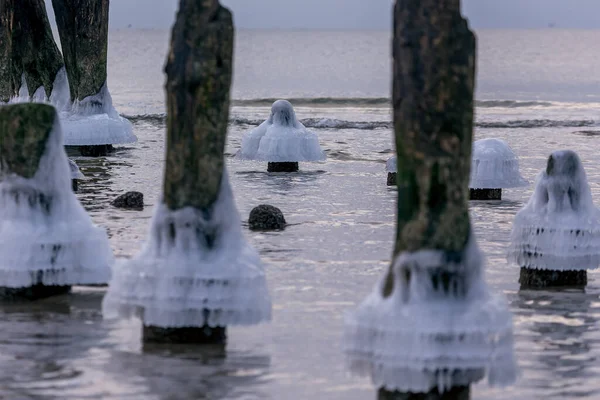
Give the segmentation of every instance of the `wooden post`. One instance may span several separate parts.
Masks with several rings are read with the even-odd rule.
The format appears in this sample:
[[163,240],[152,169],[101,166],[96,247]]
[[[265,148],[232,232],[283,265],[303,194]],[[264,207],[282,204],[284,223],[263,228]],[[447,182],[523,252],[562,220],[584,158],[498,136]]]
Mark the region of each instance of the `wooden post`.
[[[0,181],[9,174],[14,174],[26,179],[33,178],[38,170],[40,161],[46,150],[47,144],[56,120],[56,113],[52,105],[23,103],[14,105],[0,107]],[[23,299],[36,299],[70,292],[71,286],[47,286],[40,283],[24,288],[0,287],[0,298],[4,300]],[[0,193],[0,196],[12,196],[16,202],[21,201],[27,202],[30,207],[40,209],[49,214],[53,204],[52,197],[24,186],[22,191],[14,190]],[[43,272],[38,271],[38,275]]]
[[14,5],[12,58],[13,62],[13,80],[18,81],[17,90],[21,82],[21,76],[24,74],[28,86],[30,98],[42,86],[45,91],[45,97],[49,98],[51,94],[57,74],[64,65],[61,54],[54,40],[45,5],[44,0],[12,0]]
[[474,189],[469,189],[470,200],[501,200],[502,194],[502,189],[499,188],[495,189]]
[[14,15],[14,0],[0,0],[0,102],[8,102],[10,98],[16,95],[15,82],[13,81],[12,62],[12,35]]
[[[471,232],[468,209],[468,190],[473,130],[473,97],[475,77],[475,39],[460,11],[460,0],[396,0],[394,12],[393,65],[393,91],[394,123],[398,167],[397,171],[398,195],[397,230],[393,261],[382,289],[384,299],[391,296],[395,286],[409,283],[395,281],[392,268],[396,260],[402,253],[423,250],[437,250],[446,253],[449,260],[463,256]],[[468,399],[469,386],[459,386],[440,393],[436,387],[428,393],[404,393],[379,388],[378,399]],[[463,273],[441,267],[429,271],[433,282],[463,281],[461,285],[468,286]],[[450,296],[449,287],[445,295]],[[405,279],[411,280],[410,273]]]
[[52,0],[64,58],[70,89],[72,101],[80,101],[89,96],[99,94],[107,79],[108,22],[109,14],[109,0]]
[[[229,115],[230,89],[232,79],[234,30],[231,12],[220,5],[218,0],[180,0],[179,10],[172,32],[171,44],[165,71],[167,75],[167,144],[166,167],[163,187],[164,201],[169,210],[174,211],[187,207],[193,207],[209,215],[218,196],[224,169],[224,153]],[[212,328],[208,326],[194,328],[163,328],[145,325],[143,333],[144,341],[212,343],[225,341],[226,327]],[[209,233],[203,232],[207,244],[213,243],[214,239]],[[171,234],[173,239],[177,234],[173,225]]]

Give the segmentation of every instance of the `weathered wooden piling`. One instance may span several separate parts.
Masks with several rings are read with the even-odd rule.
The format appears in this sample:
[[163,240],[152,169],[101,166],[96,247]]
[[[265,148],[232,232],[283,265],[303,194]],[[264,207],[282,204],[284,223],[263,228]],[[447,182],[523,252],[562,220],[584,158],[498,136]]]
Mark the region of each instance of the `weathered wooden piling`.
[[388,172],[387,175],[387,180],[386,182],[387,186],[396,186],[397,178],[397,173],[395,172]]
[[8,102],[15,94],[15,82],[13,82],[12,61],[12,29],[14,17],[14,8],[13,4],[14,0],[1,0],[0,3],[0,102]]
[[[69,84],[72,101],[81,101],[90,96],[94,96],[100,93],[107,79],[108,24],[109,14],[109,0],[52,0],[66,68],[69,80]],[[102,104],[95,105],[101,109]]]
[[[471,232],[468,208],[468,189],[473,129],[473,97],[475,78],[475,39],[460,11],[460,0],[396,0],[394,11],[393,66],[393,113],[397,155],[398,210],[394,260],[387,275],[382,295],[384,299],[389,297],[398,285],[410,285],[410,269],[406,273],[406,282],[396,282],[393,271],[395,260],[404,253],[425,250],[437,250],[445,253],[449,259],[465,257],[465,251]],[[401,399],[469,399],[469,386],[459,385],[440,392],[434,387],[427,393],[414,393],[388,390],[383,386],[377,394],[380,400]],[[432,282],[455,282],[467,292],[469,283],[464,272],[442,266],[429,271]],[[446,288],[445,296],[461,296]],[[465,260],[454,260],[459,263]]]
[[[26,179],[32,179],[38,170],[42,157],[45,152],[52,131],[55,125],[56,113],[52,105],[24,103],[0,107],[0,182],[7,176],[13,174]],[[39,283],[26,287],[0,287],[0,299],[4,300],[37,299],[70,292],[71,287],[63,285],[55,286],[42,284],[42,271],[33,272],[32,281]],[[0,197],[10,197],[16,202],[23,201],[31,207],[50,213],[53,203],[53,197],[23,185],[22,191],[12,188],[8,190],[0,190]]]
[[268,162],[268,166],[267,171],[270,172],[297,172],[299,169],[299,163],[297,162]]
[[501,200],[502,194],[502,189],[499,188],[495,189],[477,189],[469,188],[469,196],[470,200]]
[[[193,0],[181,0],[172,34],[170,50],[165,69],[167,76],[166,90],[167,94],[167,146],[166,167],[163,188],[164,201],[169,210],[174,211],[189,207],[200,210],[208,216],[212,213],[218,196],[224,171],[224,154],[229,113],[230,89],[232,77],[234,32],[232,16],[229,10],[221,6],[218,0],[197,1]],[[223,342],[226,337],[226,327],[211,327],[207,325],[203,327],[166,328],[145,325],[143,332],[144,340],[158,342],[187,342],[206,343]],[[177,236],[176,227],[172,225],[171,237]],[[205,241],[210,244],[214,240],[206,236]]]

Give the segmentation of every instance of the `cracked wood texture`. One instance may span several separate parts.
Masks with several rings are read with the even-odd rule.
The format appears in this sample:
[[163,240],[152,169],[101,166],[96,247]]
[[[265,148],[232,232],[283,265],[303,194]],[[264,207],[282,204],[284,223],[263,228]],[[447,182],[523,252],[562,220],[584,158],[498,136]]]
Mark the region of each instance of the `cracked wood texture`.
[[[452,260],[462,256],[470,234],[470,224],[468,211],[470,166],[473,129],[473,96],[475,80],[475,67],[476,41],[460,11],[460,0],[396,0],[394,12],[393,63],[393,110],[397,158],[398,207],[396,240],[394,250],[394,260],[400,253],[424,250],[443,250]],[[469,399],[469,387],[456,387],[440,394],[436,388],[427,393],[404,393],[380,388],[378,394],[379,400],[404,399]],[[386,298],[393,293],[395,284],[392,272],[393,262],[388,271],[382,295]],[[441,267],[431,271],[431,279],[448,280],[455,274]],[[465,277],[453,276],[459,281]],[[410,280],[410,273],[405,279]]]
[[32,96],[39,87],[44,86],[48,98],[52,91],[54,82],[59,71],[64,65],[62,56],[54,40],[44,0],[12,0],[14,5],[13,11],[12,54],[14,91],[16,95],[21,84],[21,75],[25,74],[30,96]]
[[14,0],[0,0],[0,102],[7,102],[15,93],[15,83],[13,82],[12,61],[12,35],[14,15]]
[[234,33],[232,14],[220,5],[218,0],[181,0],[175,24],[172,31],[170,51],[165,69],[167,76],[166,90],[167,94],[167,148],[165,177],[163,190],[165,204],[172,210],[190,207],[208,211],[217,198],[224,169],[224,154],[229,114],[230,92],[232,72]]
[[425,249],[436,249],[454,252],[461,252],[466,244],[470,229],[468,209],[469,190],[468,186],[470,169],[473,128],[473,96],[475,77],[475,37],[460,14],[460,0],[397,0],[394,12],[393,67],[393,95],[394,123],[398,168],[398,194],[397,233],[394,254]]
[[52,0],[54,10],[70,87],[71,99],[74,101],[98,94],[107,80],[107,57],[109,10],[109,0]]
[[50,105],[37,103],[21,103],[0,107],[0,181],[5,174],[15,174],[25,178],[32,178],[38,170],[40,161],[46,149],[47,143],[55,123],[56,115],[54,107]]

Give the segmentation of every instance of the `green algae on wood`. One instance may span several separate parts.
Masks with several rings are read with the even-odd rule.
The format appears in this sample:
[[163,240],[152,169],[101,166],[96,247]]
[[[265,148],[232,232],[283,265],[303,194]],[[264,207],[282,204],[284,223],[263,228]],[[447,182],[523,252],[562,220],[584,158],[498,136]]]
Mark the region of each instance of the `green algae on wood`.
[[97,95],[107,81],[108,24],[109,20],[109,0],[52,0],[63,53],[64,60],[69,82],[71,97],[73,101],[82,100],[89,96]]
[[44,0],[14,0],[14,8],[12,57],[13,66],[13,78],[17,83],[17,91],[21,81],[21,76],[24,74],[31,97],[39,87],[44,87],[47,96],[49,97],[53,89],[54,82],[59,71],[64,65],[62,56],[54,40],[45,5]]
[[44,104],[22,103],[0,107],[0,181],[5,174],[15,174],[24,178],[32,178],[38,170],[40,161],[46,150],[48,140],[56,122],[56,111],[52,106]]
[[163,191],[165,204],[172,210],[188,207],[207,209],[217,200],[224,167],[223,155],[225,147],[229,112],[234,34],[232,14],[216,0],[181,0],[176,22],[172,31],[171,45],[165,70],[167,77],[166,89],[167,95],[167,143],[166,166]]

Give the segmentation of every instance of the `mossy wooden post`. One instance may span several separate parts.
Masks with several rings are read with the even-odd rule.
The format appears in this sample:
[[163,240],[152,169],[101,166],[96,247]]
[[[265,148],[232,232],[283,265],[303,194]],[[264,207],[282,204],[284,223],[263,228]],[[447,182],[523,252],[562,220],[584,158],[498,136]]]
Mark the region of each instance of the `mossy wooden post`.
[[[52,0],[68,78],[71,97],[72,102],[81,102],[89,96],[94,96],[100,93],[107,81],[108,26],[109,20],[109,0]],[[111,144],[90,146],[80,146],[81,155],[96,157],[105,155],[113,149]],[[92,102],[85,106],[97,108],[99,112],[105,108],[98,97]]]
[[14,0],[0,0],[0,102],[7,102],[16,94],[15,85],[13,81],[12,62],[12,35],[14,15],[14,8],[13,4]]
[[[50,105],[35,103],[23,103],[0,107],[0,181],[9,174],[15,174],[26,179],[33,178],[38,170],[41,159],[46,150],[47,143],[57,118],[55,109]],[[0,287],[0,299],[6,300],[23,299],[37,299],[70,292],[71,286],[49,286],[37,284],[29,287],[19,288]],[[49,211],[52,206],[52,198],[47,195],[24,186],[22,191],[14,190],[9,193],[2,193],[1,196],[12,196],[16,199],[20,199],[31,207],[38,207]]]
[[64,65],[62,56],[54,40],[45,5],[44,0],[13,0],[14,7],[12,56],[13,64],[13,80],[18,81],[17,90],[21,83],[21,76],[24,76],[27,83],[30,98],[40,87],[44,88],[46,97],[50,97],[57,74]]
[[[397,231],[394,252],[394,259],[402,253],[429,249],[446,251],[450,260],[463,254],[470,234],[468,206],[473,124],[473,98],[475,75],[475,39],[460,11],[460,0],[396,0],[394,12],[393,67],[393,92],[394,124],[397,154],[398,194]],[[411,393],[393,392],[380,388],[378,395],[380,400],[403,399],[469,399],[470,386],[460,386],[441,393],[435,387],[428,393]],[[382,293],[385,298],[391,296],[395,284],[391,266]],[[432,271],[432,279],[447,280],[449,275],[457,272],[442,270]]]
[[[180,0],[179,11],[173,28],[169,55],[165,69],[167,76],[166,90],[167,94],[167,145],[166,166],[163,190],[164,201],[168,208],[173,211],[188,207],[193,207],[209,215],[218,196],[224,169],[224,153],[229,115],[230,89],[232,79],[234,31],[232,16],[229,10],[221,6],[218,0]],[[144,341],[185,342],[200,342],[209,343],[225,341],[226,327],[208,327],[164,328],[144,326]],[[212,243],[212,238],[205,237],[206,243]],[[173,229],[172,236],[178,235]]]

